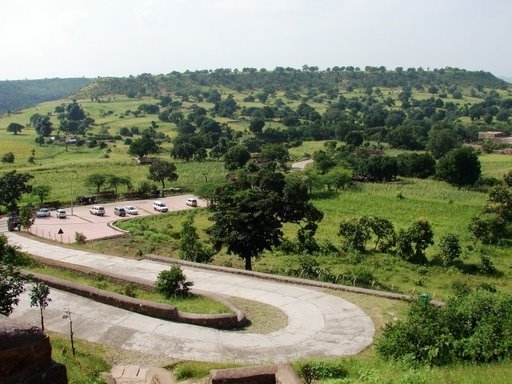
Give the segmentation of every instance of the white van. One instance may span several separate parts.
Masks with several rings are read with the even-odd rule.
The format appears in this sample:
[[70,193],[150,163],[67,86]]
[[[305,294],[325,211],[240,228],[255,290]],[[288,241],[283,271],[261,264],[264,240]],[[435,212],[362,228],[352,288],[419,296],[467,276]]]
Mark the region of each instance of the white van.
[[187,198],[186,203],[187,206],[196,207],[197,207],[197,199],[195,198]]
[[154,210],[161,212],[168,212],[168,207],[162,201],[156,200],[157,201],[153,201],[153,206]]

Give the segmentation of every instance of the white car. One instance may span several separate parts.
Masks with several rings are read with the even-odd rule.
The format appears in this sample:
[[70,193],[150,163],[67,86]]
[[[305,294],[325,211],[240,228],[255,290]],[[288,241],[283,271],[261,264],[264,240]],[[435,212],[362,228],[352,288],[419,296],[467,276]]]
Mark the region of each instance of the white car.
[[136,207],[134,206],[125,206],[125,209],[126,213],[133,215],[138,215],[138,211]]
[[36,212],[36,217],[50,217],[51,215],[51,213],[49,208],[42,208]]
[[187,206],[196,207],[197,207],[197,199],[195,198],[187,198],[186,203]]
[[161,201],[157,200],[153,202],[153,209],[160,212],[168,212],[168,207]]
[[56,212],[56,217],[60,219],[65,219],[67,215],[66,216],[66,211],[63,209],[58,209]]

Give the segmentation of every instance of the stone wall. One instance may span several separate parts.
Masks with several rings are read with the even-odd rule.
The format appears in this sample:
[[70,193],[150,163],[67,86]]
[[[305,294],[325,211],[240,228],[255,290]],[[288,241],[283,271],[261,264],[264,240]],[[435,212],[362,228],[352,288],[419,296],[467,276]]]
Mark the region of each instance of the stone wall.
[[6,317],[0,316],[0,383],[5,384],[63,384],[68,382],[67,379],[66,368],[62,365],[55,362],[51,359],[51,346],[48,336],[42,332],[39,328],[24,324],[11,321]]
[[302,382],[289,364],[281,364],[279,365],[271,365],[215,370],[210,371],[210,383],[213,384],[301,384]]

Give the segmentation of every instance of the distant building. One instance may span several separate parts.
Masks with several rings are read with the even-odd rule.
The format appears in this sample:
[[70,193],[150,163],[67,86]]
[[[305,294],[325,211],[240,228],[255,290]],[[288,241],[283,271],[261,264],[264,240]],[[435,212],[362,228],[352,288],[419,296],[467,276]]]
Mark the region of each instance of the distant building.
[[478,140],[484,140],[488,139],[490,140],[506,137],[508,136],[504,133],[500,131],[480,131],[482,132],[478,132]]

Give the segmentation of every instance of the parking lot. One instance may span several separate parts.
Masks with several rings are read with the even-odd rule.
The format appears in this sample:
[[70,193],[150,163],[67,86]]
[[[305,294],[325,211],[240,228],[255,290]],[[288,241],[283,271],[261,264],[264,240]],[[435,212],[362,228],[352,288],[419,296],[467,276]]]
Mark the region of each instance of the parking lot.
[[[147,200],[138,200],[101,204],[105,209],[105,216],[97,216],[90,213],[90,209],[93,205],[65,207],[67,217],[64,219],[57,218],[55,211],[51,211],[51,217],[36,218],[34,223],[30,229],[30,233],[40,237],[66,243],[74,242],[76,231],[86,236],[87,240],[94,240],[122,236],[123,232],[109,225],[111,223],[121,220],[126,220],[131,218],[156,214],[164,214],[154,210],[152,204],[154,200],[151,199]],[[187,199],[192,195],[181,195],[162,198],[157,199],[167,204],[169,212],[182,210],[195,209],[185,204]],[[124,207],[130,205],[135,206],[138,211],[139,215],[128,215],[125,217],[121,217],[114,214],[114,207]],[[206,207],[206,201],[197,198],[198,207]]]

